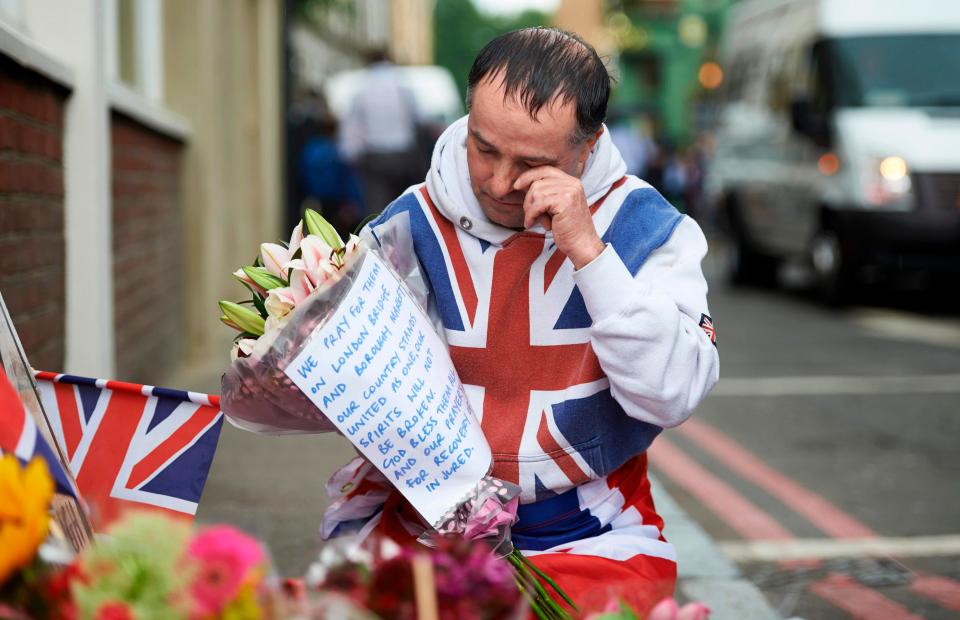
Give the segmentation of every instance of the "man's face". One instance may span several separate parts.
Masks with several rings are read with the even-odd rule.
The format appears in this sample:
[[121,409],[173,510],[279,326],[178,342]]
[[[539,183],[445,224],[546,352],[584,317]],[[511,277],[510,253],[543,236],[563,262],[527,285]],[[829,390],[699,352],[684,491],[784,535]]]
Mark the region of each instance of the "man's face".
[[570,139],[576,128],[575,104],[571,101],[561,104],[555,100],[542,108],[536,118],[532,118],[526,108],[514,97],[504,98],[503,84],[498,76],[481,81],[474,89],[468,121],[467,153],[472,189],[484,213],[490,221],[505,227],[519,229],[523,227],[524,216],[523,205],[525,193],[515,190],[513,186],[518,177],[529,169],[544,166],[553,166],[572,176],[579,177],[595,140],[590,140],[578,145],[571,144]]

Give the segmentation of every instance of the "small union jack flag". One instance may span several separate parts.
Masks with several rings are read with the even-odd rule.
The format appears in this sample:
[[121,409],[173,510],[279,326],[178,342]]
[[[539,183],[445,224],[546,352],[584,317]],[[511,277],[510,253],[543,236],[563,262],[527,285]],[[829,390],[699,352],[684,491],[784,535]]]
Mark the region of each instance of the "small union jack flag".
[[9,453],[14,455],[24,464],[36,457],[43,458],[59,492],[75,497],[78,495],[73,483],[69,476],[64,470],[55,452],[40,433],[33,418],[24,406],[1,366],[0,367],[0,455]]
[[717,346],[717,337],[716,332],[712,318],[706,314],[702,314],[699,325],[708,336],[713,344]]
[[136,384],[43,372],[37,372],[38,390],[55,437],[63,449],[80,491],[98,525],[106,526],[128,508],[142,508],[167,512],[175,516],[191,519],[195,513],[216,448],[223,419],[219,406],[219,397]]

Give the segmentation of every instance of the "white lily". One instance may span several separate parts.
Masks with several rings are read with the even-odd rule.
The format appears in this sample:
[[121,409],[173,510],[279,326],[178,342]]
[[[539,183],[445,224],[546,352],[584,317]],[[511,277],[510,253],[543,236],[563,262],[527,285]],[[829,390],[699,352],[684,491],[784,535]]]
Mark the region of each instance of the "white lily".
[[289,287],[281,287],[270,290],[265,301],[265,307],[269,316],[278,319],[285,317],[294,309],[296,302],[293,293]]
[[351,234],[345,245],[346,250],[344,256],[345,261],[351,256],[357,253],[361,245],[361,240],[358,236]]
[[274,275],[283,280],[286,280],[286,275],[284,270],[284,266],[290,259],[292,255],[291,251],[279,244],[273,243],[263,243],[260,247],[260,257],[264,267]]

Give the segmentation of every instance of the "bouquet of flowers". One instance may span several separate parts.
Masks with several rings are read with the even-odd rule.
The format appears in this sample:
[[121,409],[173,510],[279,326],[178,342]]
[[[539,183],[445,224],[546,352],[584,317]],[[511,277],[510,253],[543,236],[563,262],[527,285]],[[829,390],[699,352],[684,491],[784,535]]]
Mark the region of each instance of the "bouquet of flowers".
[[[337,429],[313,404],[283,371],[298,352],[298,346],[316,325],[324,321],[335,307],[336,300],[351,283],[344,268],[360,248],[360,240],[352,235],[345,245],[334,229],[316,212],[308,209],[303,220],[296,226],[288,243],[263,243],[253,265],[243,267],[232,274],[250,291],[250,298],[239,303],[220,301],[221,321],[239,332],[234,341],[231,357],[234,362],[223,380],[223,399],[229,402],[230,419],[234,424],[255,432],[287,433],[292,432],[329,432]],[[325,290],[331,303],[304,303],[317,288]],[[292,321],[296,308],[298,321]],[[304,225],[309,233],[304,236]]]
[[346,243],[318,213],[308,209],[286,244],[262,243],[256,262],[235,272],[252,297],[239,303],[220,301],[223,322],[238,331],[232,363],[222,380],[221,405],[229,421],[242,428],[267,434],[341,431],[430,524],[420,542],[437,545],[437,537],[457,535],[471,539],[487,539],[500,555],[508,556],[517,573],[518,584],[531,600],[532,610],[545,619],[569,617],[541,583],[546,583],[573,605],[553,583],[511,546],[508,527],[514,522],[520,488],[488,476],[493,455],[474,416],[440,334],[424,309],[426,292],[407,228],[400,223],[367,241],[351,236]]

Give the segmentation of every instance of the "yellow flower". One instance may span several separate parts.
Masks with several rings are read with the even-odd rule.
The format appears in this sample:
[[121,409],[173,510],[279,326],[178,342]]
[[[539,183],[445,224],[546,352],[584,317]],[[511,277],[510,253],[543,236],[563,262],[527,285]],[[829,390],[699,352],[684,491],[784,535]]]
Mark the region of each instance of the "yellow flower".
[[5,455],[0,460],[0,584],[4,583],[12,574],[32,561],[40,545],[46,537],[49,525],[49,508],[54,492],[54,485],[43,459],[35,458],[23,469],[14,455]]

